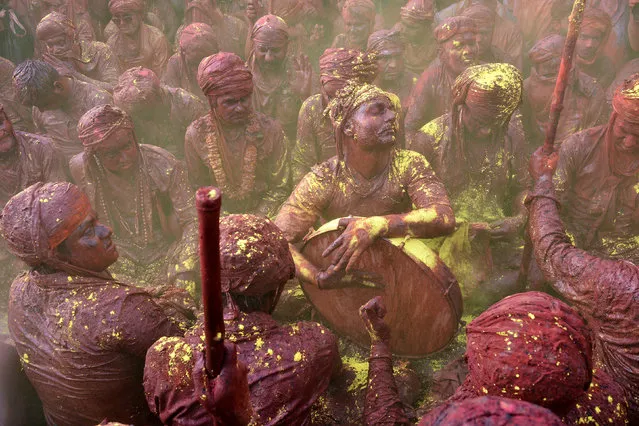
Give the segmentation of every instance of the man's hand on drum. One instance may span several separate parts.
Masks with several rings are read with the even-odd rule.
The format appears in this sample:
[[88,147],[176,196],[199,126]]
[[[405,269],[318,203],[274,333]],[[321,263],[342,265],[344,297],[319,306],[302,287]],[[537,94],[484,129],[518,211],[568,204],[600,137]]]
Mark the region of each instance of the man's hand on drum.
[[371,342],[390,342],[390,328],[383,320],[387,312],[384,304],[380,296],[376,296],[364,305],[360,307],[359,312],[371,339]]
[[327,257],[333,253],[333,259],[332,264],[335,272],[342,271],[350,272],[361,256],[379,237],[383,236],[388,229],[388,221],[383,217],[376,216],[365,218],[340,218],[339,227],[346,227],[342,234],[323,252],[322,256]]

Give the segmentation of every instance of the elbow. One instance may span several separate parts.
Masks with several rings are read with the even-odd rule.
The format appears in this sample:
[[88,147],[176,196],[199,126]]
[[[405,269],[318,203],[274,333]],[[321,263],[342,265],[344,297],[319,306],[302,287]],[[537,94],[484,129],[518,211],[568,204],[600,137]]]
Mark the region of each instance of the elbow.
[[447,235],[451,234],[455,231],[456,225],[456,220],[452,208],[449,207],[442,210],[440,217],[440,227],[441,235]]

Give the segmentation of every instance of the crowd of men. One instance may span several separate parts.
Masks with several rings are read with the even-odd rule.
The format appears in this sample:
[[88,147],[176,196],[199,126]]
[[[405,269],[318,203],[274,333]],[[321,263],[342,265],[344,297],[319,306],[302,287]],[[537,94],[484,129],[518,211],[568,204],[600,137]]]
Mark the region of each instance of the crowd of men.
[[[41,404],[46,424],[63,426],[120,423],[138,425],[302,425],[311,424],[424,425],[501,424],[639,424],[639,150],[639,0],[587,0],[552,151],[538,149],[545,139],[573,2],[568,0],[0,0],[0,273],[1,349],[17,357]],[[383,298],[374,298],[359,311],[371,340],[367,388],[360,401],[339,395],[342,368],[337,337],[327,326],[310,320],[280,324],[271,316],[292,278],[323,290],[367,285],[354,267],[376,240],[397,237],[426,239],[457,279],[468,315],[466,356],[454,363],[461,372],[439,405],[420,419],[397,384]],[[195,189],[213,185],[223,192],[220,251],[226,337],[221,374],[212,378],[205,364]],[[341,235],[324,252],[331,265],[321,270],[300,249],[310,231],[334,219],[344,218]],[[27,414],[11,414],[7,387],[0,386],[0,424],[31,424]]]

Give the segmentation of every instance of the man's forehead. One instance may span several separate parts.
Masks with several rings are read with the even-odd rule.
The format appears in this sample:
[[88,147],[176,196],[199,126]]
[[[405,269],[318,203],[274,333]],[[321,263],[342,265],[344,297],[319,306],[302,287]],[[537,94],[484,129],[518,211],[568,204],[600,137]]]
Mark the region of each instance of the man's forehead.
[[463,42],[465,43],[470,42],[474,42],[476,38],[477,33],[476,32],[466,31],[467,32],[458,33],[453,36],[449,41],[450,45],[455,45],[460,43]]
[[389,46],[387,47],[386,47],[380,51],[379,50],[378,56],[382,57],[395,56],[400,55],[404,52],[401,46]]

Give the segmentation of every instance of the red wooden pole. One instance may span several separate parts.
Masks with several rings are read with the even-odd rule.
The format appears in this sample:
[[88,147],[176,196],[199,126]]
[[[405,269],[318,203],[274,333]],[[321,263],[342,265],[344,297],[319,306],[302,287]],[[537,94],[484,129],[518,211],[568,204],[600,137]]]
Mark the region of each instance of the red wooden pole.
[[220,238],[219,221],[222,198],[221,190],[214,187],[202,187],[196,191],[196,204],[199,221],[199,247],[201,270],[202,292],[202,299],[204,318],[206,365],[207,371],[214,377],[220,373],[224,355],[224,333],[223,304],[220,271],[220,250],[219,246]]
[[575,0],[569,19],[569,24],[568,31],[562,55],[558,76],[552,97],[549,121],[546,132],[543,148],[545,152],[549,154],[554,151],[554,146],[559,120],[563,106],[564,97],[569,81],[576,44],[580,33],[582,18],[585,7],[586,0]]

